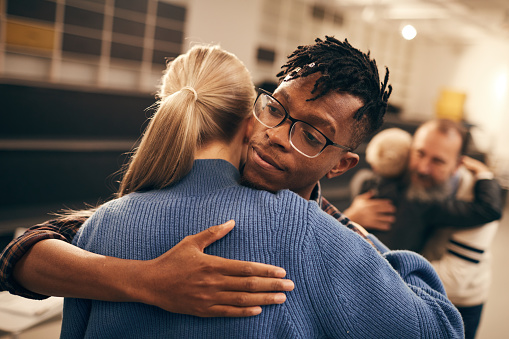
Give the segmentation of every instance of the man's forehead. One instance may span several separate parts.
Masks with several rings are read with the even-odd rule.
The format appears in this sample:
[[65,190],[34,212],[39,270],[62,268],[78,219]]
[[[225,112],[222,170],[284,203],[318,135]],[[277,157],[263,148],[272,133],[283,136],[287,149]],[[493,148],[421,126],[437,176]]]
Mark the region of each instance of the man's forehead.
[[351,110],[355,111],[359,108],[364,105],[363,100],[359,97],[344,91],[340,91],[336,89],[331,89],[324,95],[316,98],[321,92],[320,86],[315,90],[314,86],[322,73],[315,73],[305,77],[301,77],[280,83],[274,92],[274,94],[280,95],[289,103],[293,103],[297,101],[301,103],[307,102],[311,105],[318,103],[325,106],[330,110],[334,110],[339,108]]
[[313,85],[309,86],[309,83],[303,84],[295,79],[293,83],[288,83],[277,88],[274,94],[277,98],[282,101],[291,116],[293,117],[329,130],[331,134],[335,134],[338,117],[331,113],[338,108],[341,104],[332,98],[332,92],[323,97],[316,100],[306,100],[315,97],[311,92]]
[[423,126],[417,130],[415,134],[415,138],[422,138],[422,140],[434,140],[439,139],[445,143],[457,143],[461,144],[461,137],[458,132],[452,129],[449,129],[445,131],[440,130],[437,126],[431,124]]
[[[299,93],[305,96],[303,99],[310,99],[316,96],[319,92],[319,90],[313,93],[312,92],[317,81],[320,77],[321,73],[315,73],[309,75],[305,77],[300,77],[293,79],[288,79],[281,82],[276,89],[275,92],[281,91],[283,89],[290,86],[295,89],[303,93]],[[288,96],[284,99],[291,100],[292,98]]]
[[437,157],[443,158],[446,160],[452,157],[456,158],[460,154],[461,144],[461,137],[455,133],[444,133],[431,126],[427,126],[416,131],[412,145],[412,148],[416,150],[425,150],[433,153],[437,155]]

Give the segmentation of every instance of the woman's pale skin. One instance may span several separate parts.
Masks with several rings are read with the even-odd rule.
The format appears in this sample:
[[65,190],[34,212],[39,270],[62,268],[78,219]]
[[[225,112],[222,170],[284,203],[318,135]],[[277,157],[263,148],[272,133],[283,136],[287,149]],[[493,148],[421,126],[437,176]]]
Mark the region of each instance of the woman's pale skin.
[[[14,271],[15,280],[28,290],[45,295],[82,298],[121,302],[140,302],[156,306],[171,312],[207,317],[243,317],[256,315],[262,312],[261,305],[280,304],[287,300],[283,292],[293,290],[294,286],[292,280],[282,279],[286,274],[284,269],[266,264],[225,259],[220,257],[204,254],[204,249],[212,243],[220,239],[233,229],[235,222],[231,220],[223,224],[211,227],[197,234],[188,236],[160,257],[148,261],[119,259],[88,252],[61,240],[48,239],[36,243],[16,265]],[[247,118],[230,144],[212,141],[197,151],[195,159],[222,159],[230,162],[238,168],[240,161],[246,127],[249,122]]]

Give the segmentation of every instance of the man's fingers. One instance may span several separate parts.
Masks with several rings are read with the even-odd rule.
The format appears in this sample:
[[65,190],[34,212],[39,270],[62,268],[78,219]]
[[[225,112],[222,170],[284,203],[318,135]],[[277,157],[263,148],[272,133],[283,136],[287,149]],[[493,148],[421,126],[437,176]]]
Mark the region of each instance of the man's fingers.
[[379,204],[371,207],[371,209],[368,213],[372,213],[370,214],[374,217],[372,218],[376,218],[380,215],[391,215],[395,213],[396,212],[396,208],[392,205],[386,204]]
[[248,317],[257,315],[262,312],[262,308],[259,306],[246,307],[242,307],[223,305],[215,305],[210,307],[207,311],[199,316],[204,317]]
[[377,220],[372,220],[367,224],[370,230],[387,231],[389,231],[391,228],[392,223],[390,223],[376,219]]
[[390,225],[391,224],[395,222],[395,216],[391,214],[379,214],[377,217],[377,222],[381,223],[385,223]]
[[[278,278],[282,278],[286,275],[286,271],[282,268],[266,264],[225,259],[218,257],[210,256],[210,259],[214,258],[215,261],[214,268],[226,275],[239,276],[254,276]],[[235,225],[235,220],[231,220],[226,223],[210,227],[202,232],[186,237],[185,242],[193,242],[202,252],[208,246],[214,242],[222,238],[232,230]]]
[[463,156],[462,159],[462,163],[468,170],[477,175],[478,174],[482,172],[490,172],[490,170],[484,163],[473,158],[471,158],[467,156]]
[[373,224],[371,228],[374,229],[381,231],[389,231],[391,228],[391,223],[379,222],[377,222]]
[[265,305],[280,304],[284,303],[286,300],[286,295],[283,293],[260,293],[236,292],[229,291],[217,293],[214,299],[216,304],[209,307],[198,316],[205,317],[245,317],[257,315],[262,312],[261,306]]
[[466,166],[470,165],[476,162],[476,160],[470,157],[466,156],[462,156],[460,160],[461,163]]
[[208,246],[214,242],[222,238],[232,230],[235,225],[235,220],[230,220],[225,223],[216,226],[212,226],[205,230],[194,235],[188,236],[187,239],[189,241],[193,241],[200,249],[202,251]]
[[375,192],[374,190],[370,190],[362,194],[361,194],[357,196],[365,199],[370,199],[374,196]]
[[391,227],[395,220],[395,216],[391,214],[377,214],[376,220],[373,221],[373,228],[374,228],[381,231],[388,231],[392,228]]
[[392,228],[391,227],[395,220],[395,216],[393,214],[377,213],[367,220],[365,225],[371,229],[382,231],[388,231]]
[[230,291],[226,292],[221,292],[216,295],[216,305],[221,305],[243,307],[261,306],[265,305],[280,304],[284,303],[286,300],[286,295],[283,293],[261,293],[239,292],[233,292]]
[[230,259],[226,259],[219,257],[214,257],[214,267],[218,273],[221,273],[227,276],[252,277],[282,278],[286,276],[286,271],[282,268],[276,266],[260,263],[236,260]]
[[384,199],[372,199],[371,201],[371,205],[370,207],[374,209],[378,212],[387,213],[392,213],[396,210],[394,205],[390,200]]
[[295,288],[293,281],[287,279],[271,278],[252,276],[247,277],[229,276],[223,276],[220,283],[219,288],[223,291],[252,292],[264,292],[287,291],[291,291]]

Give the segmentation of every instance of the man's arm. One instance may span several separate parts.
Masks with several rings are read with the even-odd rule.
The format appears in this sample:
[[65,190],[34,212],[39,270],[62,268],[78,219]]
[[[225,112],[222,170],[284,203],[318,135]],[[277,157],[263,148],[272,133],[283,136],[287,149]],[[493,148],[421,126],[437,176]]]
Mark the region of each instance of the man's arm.
[[453,198],[432,205],[427,215],[429,223],[435,226],[450,226],[460,228],[476,226],[494,221],[500,219],[502,215],[503,206],[502,197],[502,189],[498,183],[493,177],[493,174],[486,165],[479,161],[465,155],[462,159],[462,163],[474,176],[476,181],[473,190],[474,196],[473,201],[464,201]]
[[498,183],[494,180],[481,179],[476,182],[474,188],[475,199],[471,202],[458,200],[452,198],[440,203],[433,204],[427,214],[429,223],[436,227],[450,226],[456,228],[465,228],[477,226],[500,219],[502,215],[502,190]]
[[285,293],[270,293],[270,291],[289,291],[293,289],[293,284],[290,280],[280,279],[286,274],[283,269],[266,264],[230,260],[204,254],[203,249],[229,232],[235,226],[233,221],[207,229],[195,235],[188,236],[162,256],[148,261],[126,260],[94,254],[83,250],[63,241],[54,239],[46,239],[35,244],[13,266],[13,280],[24,288],[42,295],[51,295],[115,301],[128,301],[141,302],[157,306],[169,311],[206,317],[217,316],[251,316],[261,313],[260,305],[277,304],[285,301]]

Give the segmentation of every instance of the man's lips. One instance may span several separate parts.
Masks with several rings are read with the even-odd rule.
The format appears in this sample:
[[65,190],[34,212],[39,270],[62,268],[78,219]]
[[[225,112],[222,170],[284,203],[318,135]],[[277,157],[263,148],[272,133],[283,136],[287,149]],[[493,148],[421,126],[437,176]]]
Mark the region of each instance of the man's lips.
[[270,170],[274,170],[283,171],[283,169],[269,156],[258,151],[257,150],[257,149],[253,147],[252,149],[253,151],[253,161],[261,167]]

